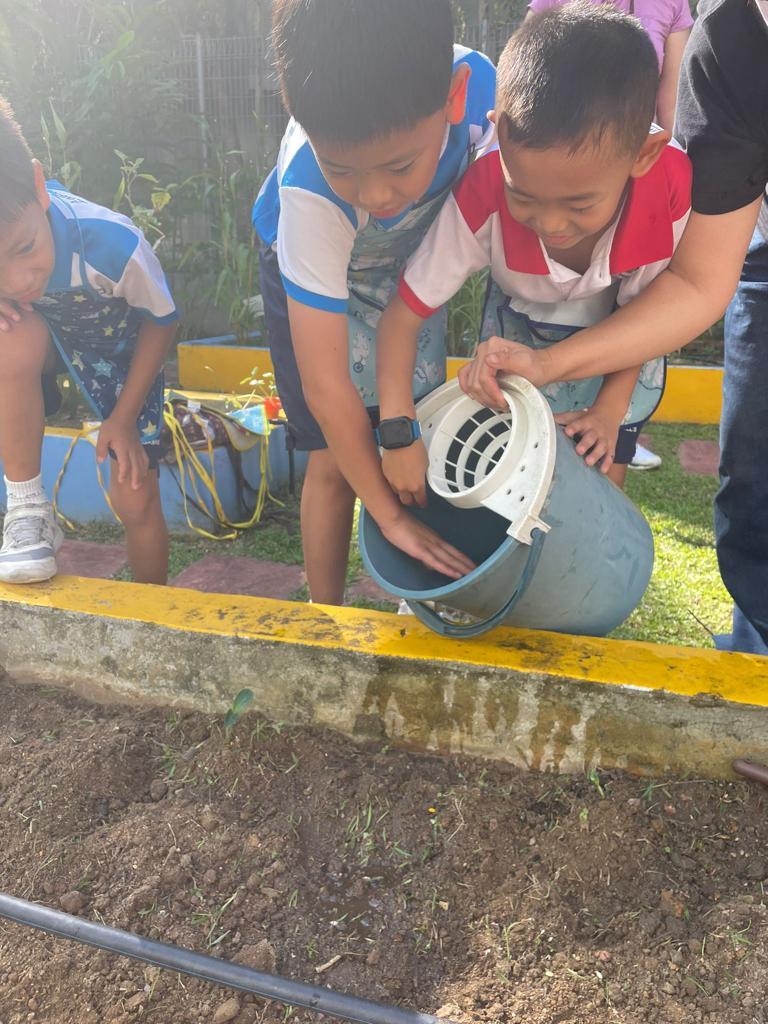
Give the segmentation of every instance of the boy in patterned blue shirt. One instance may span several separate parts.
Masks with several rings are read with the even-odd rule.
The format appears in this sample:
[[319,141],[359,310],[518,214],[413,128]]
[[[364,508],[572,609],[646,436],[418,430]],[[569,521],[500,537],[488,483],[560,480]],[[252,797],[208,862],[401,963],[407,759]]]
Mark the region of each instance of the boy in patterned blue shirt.
[[128,218],[67,192],[59,183],[45,181],[41,165],[33,157],[7,103],[0,97],[0,332],[0,452],[8,498],[0,560],[0,581],[14,583],[40,582],[56,575],[55,556],[63,536],[42,486],[40,470],[45,415],[56,411],[60,403],[56,374],[68,370],[100,427],[96,449],[97,460],[113,459],[109,492],[114,509],[124,525],[130,566],[136,581],[163,584],[167,578],[168,540],[158,486],[158,444],[163,412],[163,366],[174,337],[178,315],[160,264],[141,232]]

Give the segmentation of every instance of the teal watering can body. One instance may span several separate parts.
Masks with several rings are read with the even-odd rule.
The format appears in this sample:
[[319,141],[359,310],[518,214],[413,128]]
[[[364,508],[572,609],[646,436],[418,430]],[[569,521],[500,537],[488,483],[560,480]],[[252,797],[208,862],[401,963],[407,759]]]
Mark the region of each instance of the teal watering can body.
[[[470,574],[455,581],[436,573],[390,544],[364,509],[361,517],[359,535],[361,553],[368,572],[383,589],[407,601],[413,613],[444,636],[475,637],[499,624],[576,634],[603,636],[619,626],[639,604],[650,580],[654,554],[652,534],[643,516],[627,497],[605,477],[576,454],[573,442],[551,423],[553,466],[550,485],[526,543],[508,534],[509,520],[486,507],[461,508],[430,490],[428,507],[413,513],[447,541],[466,553],[478,567]],[[451,623],[429,606],[433,603],[464,613],[475,621],[465,624]]]

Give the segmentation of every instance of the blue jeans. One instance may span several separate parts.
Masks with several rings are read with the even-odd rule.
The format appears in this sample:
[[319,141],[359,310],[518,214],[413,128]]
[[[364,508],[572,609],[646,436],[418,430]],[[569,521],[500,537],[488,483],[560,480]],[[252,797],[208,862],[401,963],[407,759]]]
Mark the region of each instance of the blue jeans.
[[[768,653],[768,550],[768,366],[768,243],[757,231],[752,240],[736,294],[727,312],[725,324],[725,373],[721,438],[720,488],[715,500],[715,525],[718,559],[723,580],[737,607],[736,621],[740,620],[739,610],[757,634],[748,629],[735,630],[736,649]],[[762,640],[762,650],[757,649]]]

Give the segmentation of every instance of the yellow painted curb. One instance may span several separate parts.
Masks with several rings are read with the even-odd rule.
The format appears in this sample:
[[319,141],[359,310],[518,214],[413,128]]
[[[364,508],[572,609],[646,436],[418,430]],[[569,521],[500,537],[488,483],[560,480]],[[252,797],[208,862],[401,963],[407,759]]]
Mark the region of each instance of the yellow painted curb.
[[768,658],[646,643],[578,637],[535,631],[500,629],[479,640],[460,641],[441,638],[411,618],[381,612],[303,604],[99,580],[60,577],[48,583],[25,587],[0,585],[0,604],[21,605],[150,624],[169,629],[225,637],[236,637],[331,651],[342,650],[372,657],[388,657],[498,669],[602,685],[612,685],[768,708]]
[[[273,371],[268,350],[243,346],[220,346],[192,345],[181,343],[178,347],[180,385],[185,390],[233,393],[244,391],[242,381],[254,371],[259,375]],[[709,424],[718,423],[721,415],[723,370],[715,367],[691,367],[674,365],[668,368],[667,388],[654,420],[661,422]],[[453,357],[447,360],[447,377],[452,380],[467,360]]]

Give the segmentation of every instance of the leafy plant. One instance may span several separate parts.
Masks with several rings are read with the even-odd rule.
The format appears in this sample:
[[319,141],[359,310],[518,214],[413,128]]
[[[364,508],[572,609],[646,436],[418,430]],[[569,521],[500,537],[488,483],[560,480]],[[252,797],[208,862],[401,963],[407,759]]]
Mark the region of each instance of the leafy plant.
[[448,306],[448,326],[447,349],[449,355],[460,356],[471,356],[479,339],[483,309],[487,286],[487,273],[479,273],[470,277],[450,302]]

